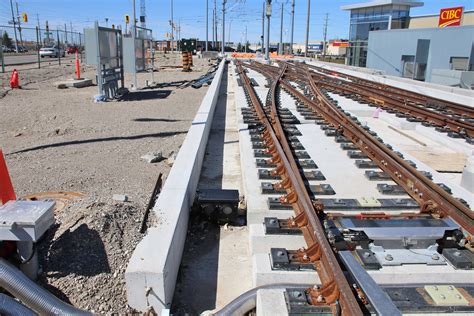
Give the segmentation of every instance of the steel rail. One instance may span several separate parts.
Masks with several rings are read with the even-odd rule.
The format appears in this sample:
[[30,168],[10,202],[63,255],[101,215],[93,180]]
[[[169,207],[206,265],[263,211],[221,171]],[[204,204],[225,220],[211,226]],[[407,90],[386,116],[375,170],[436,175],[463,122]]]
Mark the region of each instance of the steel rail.
[[407,192],[421,207],[421,212],[433,213],[437,213],[440,217],[449,216],[454,220],[467,232],[471,235],[469,239],[472,241],[472,236],[474,233],[474,212],[452,196],[405,161],[357,124],[331,103],[310,78],[310,74],[308,70],[308,80],[310,83],[310,87],[318,102],[312,100],[291,86],[288,82],[281,80],[281,83],[287,90],[321,115],[334,126],[346,137],[359,147],[372,160],[384,171],[388,173],[395,182],[403,187]]
[[360,307],[328,241],[323,227],[319,219],[314,205],[308,193],[292,152],[285,135],[278,116],[277,101],[277,91],[280,80],[286,69],[285,65],[274,79],[270,89],[270,102],[271,114],[267,116],[240,62],[237,63],[238,71],[244,87],[256,111],[258,118],[265,128],[263,137],[272,155],[272,161],[277,165],[276,172],[281,175],[282,181],[276,185],[285,189],[287,194],[280,199],[291,204],[296,214],[296,219],[308,246],[307,250],[302,250],[304,260],[314,263],[322,284],[321,288],[316,287],[308,291],[314,305],[330,305],[335,314],[337,309],[336,302],[339,301],[342,315],[363,315]]
[[[383,170],[388,173],[395,182],[403,187],[412,198],[414,198],[421,207],[422,212],[438,213],[441,216],[449,216],[455,220],[462,228],[470,234],[474,235],[474,212],[468,208],[462,203],[456,199],[401,158],[362,128],[329,101],[316,85],[311,76],[311,73],[308,68],[306,71],[307,81],[309,81],[311,90],[316,97],[319,103],[316,102],[307,97],[292,86],[286,81],[280,78],[281,84],[287,90],[321,115],[355,144],[373,160]],[[253,63],[254,69],[264,68],[274,73],[277,68],[264,65],[256,67]],[[266,72],[267,77],[272,75],[268,72]],[[303,77],[298,79],[303,82]]]
[[369,80],[342,73],[334,70],[330,70],[313,65],[306,64],[308,67],[329,75],[336,74],[341,77],[344,77],[350,80],[354,83],[358,85],[374,89],[377,89],[385,92],[389,91],[400,96],[408,101],[412,101],[420,103],[424,103],[424,106],[429,107],[428,103],[433,102],[437,102],[439,106],[444,108],[454,113],[465,116],[470,118],[474,118],[474,108],[453,102],[433,97],[429,97],[421,94],[385,84],[373,82]]
[[[327,80],[318,83],[336,92],[346,92],[358,94],[364,97],[366,102],[371,102],[371,98],[377,99],[383,101],[384,105],[377,105],[382,108],[391,110],[395,110],[404,114],[418,118],[441,127],[447,127],[454,132],[463,133],[465,132],[470,138],[474,138],[474,124],[468,123],[452,117],[448,115],[426,109],[412,104],[404,103],[399,103],[401,100],[394,99],[389,95],[382,91],[375,93],[366,91],[350,85],[349,83],[344,83],[344,85],[338,85],[335,81]],[[323,79],[319,76],[315,76],[313,73],[311,76],[313,78],[317,77],[318,80]]]
[[[439,127],[448,127],[451,131],[463,134],[464,133],[471,138],[474,138],[474,124],[460,120],[444,113],[440,113],[429,109],[405,102],[399,99],[395,99],[385,91],[372,92],[361,88],[351,83],[317,73],[312,72],[310,76],[318,78],[318,85],[322,85],[333,91],[357,94],[363,97],[365,101],[370,103],[372,98],[380,100],[384,102],[384,104],[379,106],[385,109],[394,110],[410,116],[418,118],[435,125]],[[293,63],[287,63],[295,68],[293,69],[300,69],[302,71],[307,71],[309,67]]]

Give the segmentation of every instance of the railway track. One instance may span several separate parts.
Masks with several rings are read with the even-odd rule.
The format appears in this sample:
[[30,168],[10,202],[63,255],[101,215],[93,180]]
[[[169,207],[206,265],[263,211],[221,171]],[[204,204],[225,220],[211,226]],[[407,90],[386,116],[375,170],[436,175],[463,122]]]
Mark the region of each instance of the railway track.
[[[306,76],[306,72],[310,70],[310,76],[312,81],[317,81],[319,86],[330,92],[336,93],[370,105],[370,106],[379,107],[390,113],[395,113],[399,116],[413,122],[422,122],[423,125],[433,127],[438,131],[446,133],[451,137],[456,138],[463,138],[470,144],[474,144],[474,108],[461,105],[437,99],[429,99],[420,95],[400,89],[370,82],[359,78],[345,75],[341,73],[331,72],[318,67],[297,63],[287,63],[293,72],[288,74],[290,78],[301,81],[301,77]],[[273,73],[278,70],[272,69]]]
[[[441,243],[454,242],[448,246],[463,250],[471,244],[474,231],[474,218],[472,210],[450,194],[442,187],[430,180],[427,175],[419,171],[369,130],[364,128],[356,118],[341,110],[328,94],[330,86],[326,84],[327,76],[319,76],[309,69],[289,63],[280,63],[279,68],[254,62],[243,64],[237,61],[237,70],[248,102],[254,110],[244,113],[248,117],[254,117],[258,120],[250,127],[263,142],[266,154],[271,157],[264,163],[275,166],[269,175],[278,176],[281,180],[271,185],[273,190],[285,193],[277,200],[282,204],[290,205],[296,215],[286,220],[278,220],[279,229],[286,231],[300,230],[308,247],[290,252],[289,260],[302,265],[307,264],[314,265],[322,286],[306,289],[306,293],[312,306],[328,306],[333,314],[356,315],[370,311],[391,310],[395,305],[377,290],[366,286],[369,282],[367,277],[362,277],[365,281],[361,282],[352,258],[351,251],[355,251],[357,242],[346,235],[347,231],[337,236],[331,232],[333,220],[340,229],[342,224],[355,218],[361,221],[360,225],[384,225],[383,222],[399,221],[401,229],[407,229],[421,223],[430,223],[436,226],[446,222],[453,223],[452,230],[444,236]],[[307,184],[307,180],[301,168],[302,161],[296,154],[287,124],[282,118],[288,115],[281,107],[281,96],[283,92],[291,96],[297,103],[313,113],[317,120],[324,121],[337,136],[352,144],[345,147],[359,150],[399,186],[400,190],[409,195],[419,206],[417,210],[396,215],[388,215],[384,212],[360,213],[350,216],[341,215],[336,211],[327,211],[327,200],[315,198]],[[263,74],[267,79],[268,95],[264,106],[253,87],[253,83],[245,72],[245,67]],[[346,241],[351,240],[342,247],[338,247],[338,236]],[[445,253],[440,247],[437,251]],[[400,234],[400,240],[406,238]],[[365,261],[359,256],[359,260]]]
[[368,80],[334,71],[328,70],[324,68],[312,65],[305,65],[309,68],[321,73],[331,76],[335,76],[349,80],[350,80],[351,84],[367,89],[367,90],[378,94],[383,93],[389,94],[394,98],[404,102],[416,104],[420,106],[450,115],[456,115],[461,118],[474,119],[474,108],[445,100],[426,96],[421,94],[388,85],[374,82]]
[[241,65],[239,63],[238,68],[240,77],[244,84],[244,89],[263,127],[262,137],[269,148],[269,152],[272,156],[271,162],[276,163],[277,167],[274,172],[279,174],[282,178],[281,182],[275,185],[275,188],[285,188],[287,194],[281,198],[282,202],[291,203],[295,212],[294,224],[301,229],[308,245],[308,249],[302,249],[298,255],[305,261],[314,263],[322,282],[322,288],[316,287],[308,290],[314,305],[330,305],[334,314],[339,306],[335,303],[340,302],[340,307],[343,315],[363,315],[358,303],[341,269],[325,235],[324,229],[317,215],[317,208],[310,199],[289,144],[278,115],[277,96],[281,78],[284,74],[286,67],[282,68],[278,77],[272,82],[266,112],[263,107]]

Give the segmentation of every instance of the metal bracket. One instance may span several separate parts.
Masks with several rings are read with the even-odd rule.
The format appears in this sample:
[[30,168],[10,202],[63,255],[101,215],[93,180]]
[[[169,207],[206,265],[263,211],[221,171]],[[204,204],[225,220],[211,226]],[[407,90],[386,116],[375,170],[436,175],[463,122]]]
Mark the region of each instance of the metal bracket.
[[301,235],[302,233],[300,229],[298,228],[290,227],[289,224],[288,220],[282,220],[275,217],[265,217],[264,219],[264,223],[265,231],[266,235]]
[[303,262],[299,259],[298,250],[288,250],[284,248],[271,248],[270,255],[272,270],[297,271],[308,271],[315,270],[315,265],[310,262]]

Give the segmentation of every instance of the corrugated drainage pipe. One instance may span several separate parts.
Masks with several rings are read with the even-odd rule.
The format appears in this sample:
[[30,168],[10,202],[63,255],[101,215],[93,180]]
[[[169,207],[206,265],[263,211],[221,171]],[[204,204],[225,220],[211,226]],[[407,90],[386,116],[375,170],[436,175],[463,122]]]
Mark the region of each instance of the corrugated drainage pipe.
[[231,316],[243,315],[247,313],[256,307],[256,299],[258,290],[267,289],[280,289],[306,287],[311,287],[314,285],[294,284],[290,284],[280,283],[278,284],[271,284],[257,287],[245,292],[214,314],[214,316]]
[[11,297],[0,293],[0,315],[11,316],[37,316],[37,314]]
[[92,315],[92,313],[78,309],[60,300],[28,278],[28,277],[19,270],[5,260],[0,257],[0,287],[4,289],[17,298],[24,304],[39,314],[52,315]]

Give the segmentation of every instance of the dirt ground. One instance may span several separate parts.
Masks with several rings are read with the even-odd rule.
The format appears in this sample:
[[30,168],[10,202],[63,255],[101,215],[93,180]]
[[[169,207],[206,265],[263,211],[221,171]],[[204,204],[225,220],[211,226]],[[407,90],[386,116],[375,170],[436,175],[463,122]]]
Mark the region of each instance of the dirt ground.
[[[131,312],[126,303],[124,272],[133,250],[142,237],[139,232],[140,222],[159,173],[168,174],[170,166],[164,161],[152,165],[139,158],[150,152],[161,151],[166,158],[178,150],[207,89],[166,87],[166,83],[196,79],[210,68],[208,60],[196,59],[193,73],[183,73],[179,69],[167,68],[155,73],[155,81],[162,86],[157,89],[139,91],[130,93],[124,102],[93,103],[93,96],[98,94],[96,86],[80,89],[57,89],[52,85],[56,81],[72,77],[74,70],[72,64],[46,67],[40,70],[19,70],[22,89],[7,91],[0,88],[0,147],[3,151],[17,195],[22,196],[42,192],[69,191],[83,193],[83,197],[70,201],[66,198],[66,206],[56,212],[56,226],[47,233],[39,246],[42,271],[40,278],[42,285],[62,299],[78,307],[97,313],[122,313]],[[181,64],[180,56],[158,56],[158,66]],[[126,194],[130,202],[117,202],[112,200],[112,194]],[[95,78],[95,69],[84,67],[82,77]],[[7,86],[10,74],[0,74],[0,86]],[[143,87],[145,80],[151,80],[150,74],[139,74],[139,84]],[[126,85],[132,81],[127,75]]]

